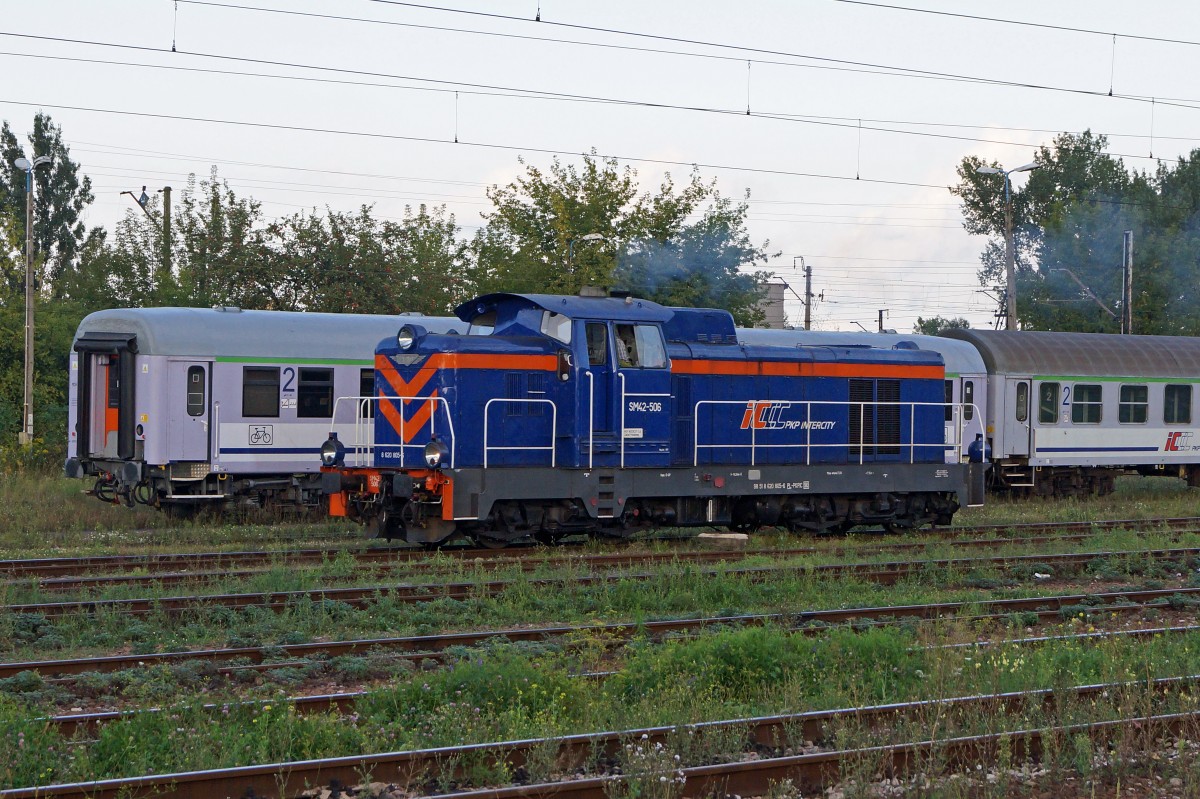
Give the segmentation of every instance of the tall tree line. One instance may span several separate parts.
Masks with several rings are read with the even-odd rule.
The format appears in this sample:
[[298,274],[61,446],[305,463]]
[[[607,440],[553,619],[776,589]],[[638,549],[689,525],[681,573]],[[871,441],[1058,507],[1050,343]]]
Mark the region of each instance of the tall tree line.
[[[1039,148],[1035,160],[1039,166],[1012,195],[1016,264],[1016,289],[1019,324],[1026,329],[1119,333],[1122,308],[1122,255],[1124,230],[1133,231],[1134,249],[1133,291],[1130,298],[1134,333],[1200,336],[1200,149],[1172,162],[1162,160],[1151,170],[1129,169],[1122,160],[1105,153],[1106,137],[1088,132],[1057,136],[1051,145]],[[980,166],[997,166],[972,155],[958,165],[959,184],[952,190],[961,198],[966,231],[990,237],[981,256],[980,283],[1004,290],[1004,176],[978,172]]]
[[58,465],[64,449],[70,340],[86,313],[110,307],[234,305],[250,309],[391,314],[407,311],[444,315],[471,296],[492,291],[576,292],[585,285],[624,289],[666,304],[723,307],[743,323],[756,322],[766,274],[755,270],[769,259],[768,243],[753,243],[746,228],[747,203],[722,196],[715,183],[694,172],[679,186],[668,176],[655,190],[642,189],[635,170],[591,154],[574,165],[555,161],[547,171],[522,163],[524,173],[510,184],[487,189],[492,205],[478,231],[469,237],[445,207],[407,207],[400,219],[382,218],[369,203],[352,212],[318,208],[270,219],[256,200],[236,193],[214,170],[177,188],[169,242],[164,241],[162,195],[152,194],[142,208],[131,207],[112,230],[84,227],[83,212],[94,199],[91,182],[72,157],[61,128],[40,112],[25,143],[5,121],[0,129],[0,421],[0,463],[29,460],[16,446],[22,396],[24,297],[25,173],[12,165],[15,158],[50,156],[50,162],[36,170],[34,244],[38,307],[35,356],[35,460]]

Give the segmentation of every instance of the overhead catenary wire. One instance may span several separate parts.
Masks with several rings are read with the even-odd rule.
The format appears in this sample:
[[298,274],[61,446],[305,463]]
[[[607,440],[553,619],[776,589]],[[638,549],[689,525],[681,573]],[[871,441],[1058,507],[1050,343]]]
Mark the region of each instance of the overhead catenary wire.
[[[748,116],[759,119],[855,130],[857,135],[857,160],[856,175],[861,175],[861,138],[863,130],[899,135],[1029,148],[1029,142],[1013,141],[866,125],[860,119],[778,112],[754,112],[728,108],[681,105],[669,103],[594,96],[548,94],[535,90],[507,87],[492,91],[479,89],[461,90],[446,88],[401,85],[360,81],[197,67],[0,51],[0,56],[68,61],[137,68],[343,85],[363,86],[398,90],[452,94],[455,98],[454,127],[454,143],[458,142],[458,98],[460,94],[518,99],[578,103],[593,103],[734,116]],[[1057,133],[1061,131],[1027,129],[897,120],[889,123],[929,127],[951,127]],[[1163,161],[1151,155],[1108,151],[1109,156]],[[346,71],[336,68],[279,62],[266,62],[278,65],[317,70]],[[387,76],[382,73],[370,73],[401,80],[428,80],[420,77],[404,76]],[[1198,137],[1161,137],[1188,141],[1200,141]],[[244,59],[228,56],[212,56],[261,63],[260,59]],[[86,42],[90,45],[124,47],[107,43]],[[1145,133],[1129,137],[1146,138]]]
[[[387,140],[453,145],[516,152],[530,152],[552,155],[585,155],[590,154],[573,149],[512,145],[490,142],[461,140],[458,144],[447,138],[333,128],[326,128],[253,121],[82,106],[0,98],[0,104],[153,119],[205,123],[209,124]],[[729,171],[754,174],[856,182],[857,178],[849,176],[693,161],[593,152],[594,157],[614,159],[620,161]],[[943,185],[874,178],[861,178],[862,183],[946,190],[947,186]]]

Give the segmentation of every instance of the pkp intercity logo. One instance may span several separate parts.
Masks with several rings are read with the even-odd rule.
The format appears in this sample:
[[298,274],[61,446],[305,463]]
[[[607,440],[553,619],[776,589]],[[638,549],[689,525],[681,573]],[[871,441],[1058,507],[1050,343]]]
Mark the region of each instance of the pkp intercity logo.
[[747,401],[740,429],[771,430],[832,430],[835,425],[835,421],[806,421],[781,419],[782,413],[794,404],[786,401]]
[[1164,447],[1164,451],[1172,452],[1181,451],[1190,451],[1194,448],[1189,444],[1194,433],[1188,432],[1169,432]]

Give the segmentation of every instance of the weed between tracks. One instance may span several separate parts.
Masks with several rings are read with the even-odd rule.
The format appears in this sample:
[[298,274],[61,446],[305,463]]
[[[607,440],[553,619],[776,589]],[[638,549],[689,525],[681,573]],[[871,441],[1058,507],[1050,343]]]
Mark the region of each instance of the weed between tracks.
[[[964,695],[1200,673],[1200,634],[1143,641],[1067,641],[1039,647],[1000,645],[985,650],[921,649],[912,630],[832,630],[821,638],[808,638],[772,628],[731,630],[660,644],[636,642],[625,652],[623,669],[602,680],[572,676],[612,663],[594,659],[596,648],[554,649],[501,645],[463,653],[451,669],[402,675],[356,704],[353,715],[300,715],[284,700],[257,706],[231,703],[214,711],[199,706],[213,697],[202,693],[167,712],[142,714],[103,726],[94,741],[62,739],[46,724],[31,720],[39,706],[13,698],[0,700],[0,750],[17,753],[0,785],[12,786],[428,747],[702,721],[825,708],[862,706],[940,696]],[[957,720],[928,716],[888,725],[888,737],[871,740],[896,741],[1045,725],[1049,718],[1010,712],[985,718],[977,713]],[[685,755],[689,766],[742,755],[744,736],[735,732],[699,741]],[[1104,700],[1061,704],[1052,719],[1066,724],[1082,718],[1121,718],[1127,707]],[[452,775],[456,785],[469,779],[484,784],[512,777],[485,763],[472,764],[473,775]],[[146,701],[180,703],[178,683],[160,695],[149,680],[143,684]],[[861,743],[852,727],[836,728],[823,737],[843,746]],[[526,763],[524,777],[533,781],[551,776],[553,761]],[[1176,699],[1146,696],[1142,705],[1163,713]]]
[[[284,700],[244,707],[210,663],[91,676],[71,693],[34,675],[19,675],[0,687],[0,753],[0,787],[12,786],[642,726],[983,692],[1200,673],[1200,636],[1185,635],[1146,641],[1077,641],[976,650],[914,649],[915,645],[972,637],[982,631],[951,622],[926,631],[912,626],[872,630],[832,629],[819,637],[800,637],[775,628],[718,631],[658,644],[639,640],[615,656],[601,632],[553,645],[499,645],[457,653],[453,667],[437,670],[399,666],[385,655],[307,662],[268,673],[240,672],[249,692],[270,696],[312,679],[384,683],[350,715],[300,715]],[[254,645],[602,619],[638,619],[955,600],[1038,593],[1037,564],[1022,572],[929,569],[891,588],[849,579],[817,580],[802,574],[775,574],[762,581],[731,575],[709,576],[702,568],[664,567],[655,580],[544,588],[529,580],[566,572],[497,572],[459,563],[444,567],[469,579],[510,577],[516,582],[502,595],[408,605],[381,597],[362,610],[332,601],[299,600],[281,611],[204,609],[132,619],[113,613],[54,620],[0,613],[0,643],[8,660],[129,649],[146,652],[209,645]],[[200,547],[214,550],[241,540],[277,547],[296,527],[247,533],[217,524],[142,531],[90,518],[71,527],[63,520],[33,522],[42,503],[20,503],[0,544],[28,556],[73,547],[72,553]],[[1046,763],[1048,781],[1155,777],[1191,778],[1192,753],[1150,761],[1151,742],[1131,740],[1112,750],[1071,739],[1057,743]],[[956,718],[929,715],[890,726],[889,736],[847,726],[826,732],[829,741],[895,740],[1122,714],[1154,702],[1158,711],[1172,703],[1146,695],[1137,701],[1124,697],[1064,709],[1044,717],[1014,712]],[[1122,518],[1193,515],[1185,494],[1143,483],[1133,489],[1123,482],[1117,498],[1088,503],[1003,505],[960,517],[963,524],[1097,517]],[[168,713],[144,714],[104,726],[93,740],[67,740],[36,718],[63,701],[89,702],[118,696],[123,706],[170,706]],[[447,763],[424,788],[546,779],[563,771],[547,744],[517,772],[488,761]],[[1054,581],[1072,577],[1185,585],[1194,564],[1125,557],[1099,560],[1077,574],[1051,574]],[[743,735],[674,740],[667,749],[688,765],[748,756]],[[281,568],[251,578],[256,591],[358,580],[352,564],[342,559],[308,575]],[[912,789],[924,796],[1006,795],[981,776],[968,789],[966,779]],[[1114,533],[1094,538],[1088,549],[1126,549],[1168,545],[1169,538]],[[598,754],[581,768],[654,776],[631,757]],[[963,556],[943,542],[930,541],[924,552],[835,559],[884,560]],[[846,795],[870,795],[868,761],[846,769]],[[1064,610],[1064,631],[1079,631],[1096,622],[1094,609]],[[770,535],[762,546],[795,547],[797,538]],[[604,679],[570,676],[615,667],[620,671]],[[27,589],[8,586],[0,600],[12,604]],[[1037,548],[1046,553],[1081,549],[1066,542]],[[104,530],[103,534],[44,535],[55,530]],[[830,545],[871,547],[871,540],[850,538]],[[229,698],[228,713],[200,705]],[[779,746],[803,750],[804,741],[790,740]],[[1020,779],[1005,771],[996,780]]]

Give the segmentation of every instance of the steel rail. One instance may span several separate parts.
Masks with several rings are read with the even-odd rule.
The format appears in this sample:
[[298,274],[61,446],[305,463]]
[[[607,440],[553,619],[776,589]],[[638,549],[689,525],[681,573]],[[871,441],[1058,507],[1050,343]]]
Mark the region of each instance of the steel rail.
[[[375,691],[361,690],[324,694],[248,700],[203,704],[201,710],[214,711],[240,706],[251,708],[284,703],[291,706],[300,715],[336,712],[343,715],[353,711],[359,701],[372,696]],[[986,700],[1009,709],[1031,698],[1053,699],[1055,689],[1037,689],[1027,691],[959,697],[858,708],[854,718],[870,719],[883,715],[888,709],[927,706],[947,707],[981,704]],[[73,737],[78,731],[94,736],[102,725],[144,715],[189,710],[187,706],[61,714],[38,719],[54,727],[65,737]],[[1110,692],[1132,688],[1166,691],[1200,684],[1200,674],[1175,677],[1085,685],[1069,689],[1077,698],[1103,695]],[[818,741],[823,735],[822,722],[828,717],[841,718],[853,709],[815,711],[778,717],[798,722],[803,728],[803,740]],[[736,722],[717,722],[713,724],[732,724]],[[1029,639],[1043,642],[1048,639]]]
[[[204,552],[90,556],[0,560],[0,574],[11,576],[57,576],[76,575],[92,570],[142,570],[151,572],[177,570],[198,564],[208,567],[232,567],[270,564],[321,563],[347,554],[362,563],[400,563],[440,558],[461,561],[503,562],[507,560],[531,560],[535,562],[568,562],[580,558],[631,558],[628,553],[608,553],[592,556],[544,556],[545,548],[536,548],[537,556],[520,558],[512,553],[519,547],[500,551],[489,549],[447,549],[437,550],[386,548],[370,549],[339,547],[332,548],[261,551]],[[940,527],[916,532],[920,536],[952,540],[963,535],[983,535],[1027,530],[1073,534],[1083,537],[1090,533],[1127,528],[1146,528],[1146,533],[1190,527],[1200,530],[1200,517],[1181,517],[1161,520],[1113,520],[1085,522],[1007,524],[966,527]],[[734,552],[693,553],[698,559],[740,555]],[[919,541],[883,545],[917,547],[930,545],[934,541]],[[780,550],[748,550],[745,554],[770,555]],[[684,553],[648,553],[655,557],[670,559]],[[799,553],[829,551],[814,547],[789,550]],[[867,530],[857,535],[870,535]]]
[[[739,562],[755,557],[770,557],[782,559],[815,555],[882,553],[923,550],[937,543],[929,541],[905,541],[842,547],[809,547],[772,550],[722,550],[643,553],[612,553],[538,558],[494,557],[483,561],[489,567],[513,567],[525,572],[551,567],[584,567],[686,563]],[[235,571],[197,571],[35,578],[35,582],[20,578],[0,581],[0,586],[19,588],[33,584],[43,592],[62,593],[85,589],[101,589],[118,586],[163,587],[233,579],[248,579],[269,573],[269,568]],[[1058,536],[1042,536],[1019,538],[988,538],[945,541],[943,545],[971,549],[1030,546],[1048,543],[1085,541],[1097,533],[1075,533]],[[418,563],[427,574],[427,567],[453,566],[434,561],[423,563],[416,559],[388,560],[371,557],[359,563],[358,573],[382,574],[406,563]],[[274,565],[293,567],[302,563],[318,563],[328,565],[330,561],[303,560],[296,562],[277,561]],[[1193,529],[1178,529],[1170,531],[1174,538],[1186,533],[1200,533],[1200,527]],[[1157,534],[1165,531],[1142,531],[1133,533],[1139,536]]]
[[974,620],[1006,618],[1018,612],[1035,613],[1042,617],[1060,614],[1064,607],[1087,606],[1098,612],[1130,612],[1154,605],[1165,606],[1176,596],[1200,601],[1200,588],[1174,588],[998,599],[907,605],[807,610],[791,614],[751,614],[702,618],[504,629],[417,636],[359,639],[342,641],[102,656],[98,657],[0,663],[0,679],[28,670],[45,676],[116,671],[144,666],[167,665],[192,661],[227,662],[238,658],[261,664],[281,656],[294,661],[319,654],[331,657],[381,651],[411,653],[411,659],[437,658],[436,654],[452,647],[469,647],[500,639],[515,642],[550,641],[589,633],[617,639],[644,633],[653,637],[674,633],[689,633],[713,627],[775,624],[817,632],[827,626],[854,622],[902,620],[935,620],[956,616],[966,609],[980,608],[988,613],[970,617]]
[[[656,573],[624,573],[605,575],[587,575],[519,581],[509,580],[487,580],[468,582],[380,585],[255,593],[178,596],[147,598],[75,600],[61,602],[0,605],[0,612],[40,614],[48,618],[92,612],[111,612],[138,615],[160,612],[173,613],[205,606],[228,608],[263,607],[279,611],[298,601],[335,601],[361,607],[368,605],[378,597],[387,597],[390,601],[417,603],[446,598],[494,597],[516,585],[538,587],[605,585],[622,581],[650,581],[664,576]],[[841,563],[699,571],[704,577],[717,575],[760,579],[787,574],[797,574],[813,578],[832,577],[853,577],[890,586],[908,575],[931,569],[960,570],[984,567],[1010,568],[1019,565],[1078,567],[1099,559],[1133,557],[1166,560],[1200,556],[1200,547],[1166,549],[1130,550],[905,561],[882,563]]]
[[[287,797],[318,784],[358,785],[368,773],[371,779],[406,786],[422,783],[446,766],[467,760],[503,763],[514,769],[526,764],[531,753],[554,746],[558,768],[567,769],[586,763],[595,753],[612,757],[626,742],[664,743],[680,732],[702,735],[733,729],[746,732],[746,739],[760,751],[776,751],[783,740],[824,741],[839,724],[854,723],[876,727],[927,712],[982,712],[987,709],[1020,710],[1035,702],[1045,708],[1053,708],[1063,694],[1083,698],[1123,689],[1166,691],[1193,687],[1197,677],[1176,677],[1145,683],[1117,683],[962,697],[707,722],[677,727],[658,727],[373,754],[12,789],[0,792],[0,799],[88,797],[92,799],[137,799],[144,796],[172,796],[188,799],[220,795]],[[890,773],[903,773],[915,754],[936,751],[956,762],[964,762],[969,753],[976,759],[1006,739],[1019,759],[1035,751],[1024,749],[1048,734],[1100,733],[1134,727],[1142,731],[1173,730],[1200,718],[1200,710],[1037,730],[1022,730],[986,735],[724,763],[682,769],[691,794],[697,789],[762,793],[769,787],[767,780],[799,779],[804,790],[822,790],[839,776],[838,763],[849,758],[892,754]],[[460,792],[447,797],[514,796],[577,796],[587,799],[601,797],[623,778],[607,776],[560,782]]]

